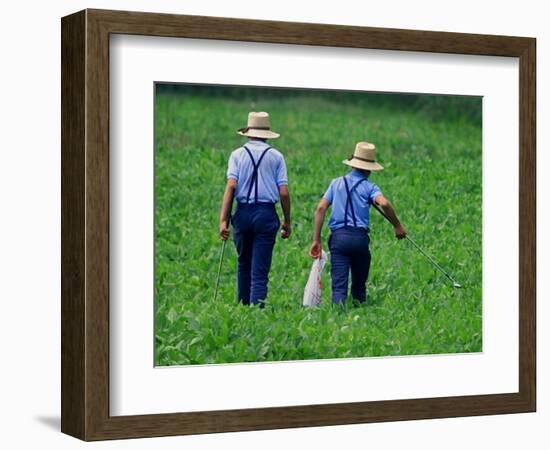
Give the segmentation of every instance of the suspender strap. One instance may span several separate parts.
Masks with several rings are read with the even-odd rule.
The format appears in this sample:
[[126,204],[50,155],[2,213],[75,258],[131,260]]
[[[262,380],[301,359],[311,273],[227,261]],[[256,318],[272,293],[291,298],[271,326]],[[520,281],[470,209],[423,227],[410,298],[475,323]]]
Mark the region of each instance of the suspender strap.
[[346,190],[347,197],[346,201],[344,223],[347,227],[348,217],[348,208],[351,209],[351,213],[354,227],[357,227],[357,222],[353,204],[351,195],[355,190],[359,184],[360,184],[367,179],[363,178],[356,182],[350,189],[348,183],[347,178],[344,176],[343,178]]
[[247,203],[249,202],[253,186],[255,191],[254,194],[255,194],[254,203],[258,203],[258,179],[259,167],[265,155],[272,147],[268,147],[263,151],[258,160],[258,162],[255,162],[254,158],[251,151],[245,145],[244,148],[248,154],[251,160],[253,167],[253,172],[251,178],[247,195],[246,202]]
[[[345,211],[344,222],[344,226],[346,226],[347,228],[348,222],[348,210],[350,203],[350,197],[351,193],[349,187],[346,177],[344,176],[343,178],[345,186],[347,196],[346,197]],[[352,216],[354,227],[356,227],[356,219],[353,207],[353,205],[351,205],[352,212]]]

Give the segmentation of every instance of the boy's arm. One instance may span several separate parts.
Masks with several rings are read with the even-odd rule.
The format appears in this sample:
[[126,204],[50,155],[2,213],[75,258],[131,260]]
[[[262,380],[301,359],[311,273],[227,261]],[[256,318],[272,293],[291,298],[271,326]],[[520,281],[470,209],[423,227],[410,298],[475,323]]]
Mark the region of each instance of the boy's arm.
[[393,207],[387,199],[380,193],[375,199],[375,203],[380,206],[386,216],[394,227],[396,239],[402,239],[406,237],[407,232],[399,220]]
[[326,212],[330,205],[327,199],[322,198],[317,207],[315,213],[314,220],[313,241],[310,250],[309,255],[314,258],[318,258],[321,257],[322,250],[321,241],[321,232],[324,222]]
[[228,239],[229,235],[229,222],[232,206],[234,195],[237,185],[237,181],[232,178],[228,178],[227,182],[223,197],[220,215],[219,231],[220,237],[224,241]]
[[284,218],[284,221],[281,227],[282,231],[281,236],[283,239],[287,239],[291,233],[291,203],[289,190],[287,185],[281,185],[279,188],[280,200]]

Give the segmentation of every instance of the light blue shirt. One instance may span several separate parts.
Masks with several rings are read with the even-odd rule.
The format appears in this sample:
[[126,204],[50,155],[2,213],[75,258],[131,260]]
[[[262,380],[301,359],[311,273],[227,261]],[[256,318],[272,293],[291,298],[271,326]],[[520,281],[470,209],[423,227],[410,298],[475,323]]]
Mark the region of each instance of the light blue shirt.
[[[278,203],[279,199],[279,186],[288,185],[288,179],[285,161],[283,156],[279,151],[274,148],[270,148],[263,158],[259,166],[257,182],[258,202]],[[246,203],[249,188],[253,178],[254,166],[249,155],[243,146],[233,151],[230,156],[228,164],[227,177],[237,181],[237,185],[235,197],[238,203]],[[271,146],[266,142],[255,140],[251,140],[244,145],[250,150],[256,164],[264,150]],[[253,186],[248,203],[255,203],[255,190]]]
[[[369,181],[366,175],[358,170],[354,169],[345,176],[351,193],[351,200],[355,214],[356,223],[357,227],[361,227],[368,229],[370,220],[369,217],[369,207],[382,192],[377,185]],[[331,214],[329,222],[329,228],[333,231],[346,226],[345,217],[347,194],[343,176],[332,180],[329,187],[323,196],[331,205]],[[348,206],[347,226],[354,227],[352,208]],[[356,185],[360,180],[360,184]]]

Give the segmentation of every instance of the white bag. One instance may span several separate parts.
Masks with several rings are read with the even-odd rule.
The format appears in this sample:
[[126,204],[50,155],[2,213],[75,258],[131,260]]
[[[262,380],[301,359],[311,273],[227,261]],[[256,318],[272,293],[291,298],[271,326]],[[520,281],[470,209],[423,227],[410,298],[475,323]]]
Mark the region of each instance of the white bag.
[[305,289],[303,299],[303,306],[310,307],[316,307],[321,303],[322,283],[321,275],[324,267],[327,261],[327,255],[325,251],[322,251],[321,257],[314,260]]

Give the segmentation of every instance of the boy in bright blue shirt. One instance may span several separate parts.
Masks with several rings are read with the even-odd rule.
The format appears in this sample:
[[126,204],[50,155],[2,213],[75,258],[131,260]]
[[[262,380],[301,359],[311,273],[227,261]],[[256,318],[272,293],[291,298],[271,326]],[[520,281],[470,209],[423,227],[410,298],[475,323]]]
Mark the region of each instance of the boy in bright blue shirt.
[[347,298],[349,274],[351,270],[351,297],[361,303],[366,302],[366,287],[371,261],[369,246],[369,208],[371,204],[378,204],[394,226],[397,239],[406,238],[406,231],[400,222],[391,204],[382,194],[378,186],[370,181],[368,177],[372,171],[380,171],[384,168],[376,161],[374,144],[360,141],[356,146],[353,156],[342,162],[353,168],[347,175],[334,179],[318,205],[315,216],[313,241],[309,252],[311,257],[318,258],[321,254],[321,232],[327,208],[332,207],[329,225],[331,232],[328,243],[330,252],[332,289],[332,300],[334,304],[344,304]]

